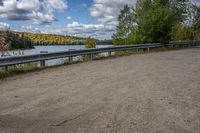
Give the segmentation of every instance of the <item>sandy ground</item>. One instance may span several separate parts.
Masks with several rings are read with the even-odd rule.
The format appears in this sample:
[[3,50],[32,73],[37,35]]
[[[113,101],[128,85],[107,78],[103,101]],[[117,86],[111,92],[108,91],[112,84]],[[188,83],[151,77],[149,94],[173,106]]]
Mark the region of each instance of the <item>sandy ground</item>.
[[0,82],[0,133],[200,133],[200,48],[184,50],[128,56],[73,65],[58,67],[12,77]]

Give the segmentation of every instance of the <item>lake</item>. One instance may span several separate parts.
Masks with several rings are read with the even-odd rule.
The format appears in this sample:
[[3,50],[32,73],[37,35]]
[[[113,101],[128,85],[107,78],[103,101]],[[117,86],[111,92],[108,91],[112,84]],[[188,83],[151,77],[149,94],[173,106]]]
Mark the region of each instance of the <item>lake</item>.
[[[13,50],[1,53],[0,56],[0,58],[5,58],[13,56],[17,56],[28,55],[40,54],[42,52],[49,52],[47,53],[55,52],[59,52],[72,50],[76,50],[85,49],[85,46],[83,45],[58,45],[54,46],[34,46],[34,48],[33,49],[21,50]],[[65,59],[57,59],[46,61],[46,65],[49,66],[61,64],[66,61],[66,57]],[[110,47],[113,45],[98,45],[95,47],[100,48],[106,47]],[[81,58],[79,57],[74,57],[74,60],[78,60]]]

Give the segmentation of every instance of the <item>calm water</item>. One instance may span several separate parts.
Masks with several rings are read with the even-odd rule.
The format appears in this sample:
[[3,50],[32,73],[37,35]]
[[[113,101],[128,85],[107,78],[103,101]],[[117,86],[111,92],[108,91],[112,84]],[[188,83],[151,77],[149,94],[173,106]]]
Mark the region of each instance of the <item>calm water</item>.
[[[1,58],[5,58],[13,56],[31,55],[35,54],[39,54],[44,51],[49,53],[54,52],[58,52],[72,50],[76,50],[85,49],[85,46],[83,45],[73,45],[75,46],[70,45],[66,45],[64,46],[35,46],[34,49],[22,50],[17,50],[9,51],[3,54],[1,52],[0,57]],[[46,61],[46,65],[50,66],[54,65],[61,64],[66,61],[66,57],[65,59],[58,59]],[[113,45],[98,45],[97,48],[109,47]],[[79,57],[75,57],[74,60],[78,60],[81,58]]]

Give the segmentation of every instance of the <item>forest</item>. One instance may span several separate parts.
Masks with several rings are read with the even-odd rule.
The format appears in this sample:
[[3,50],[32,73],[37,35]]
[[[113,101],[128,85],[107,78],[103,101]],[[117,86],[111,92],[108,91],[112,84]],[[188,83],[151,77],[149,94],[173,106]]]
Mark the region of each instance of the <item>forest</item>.
[[83,38],[76,37],[64,35],[60,35],[46,34],[38,34],[30,33],[18,32],[18,34],[22,34],[30,39],[33,43],[33,45],[80,45],[84,44],[85,39]]
[[119,23],[116,29],[116,33],[113,36],[113,43],[117,45],[137,44],[148,43],[164,42],[165,43],[170,41],[189,40],[194,40],[200,38],[200,7],[191,2],[187,0],[137,0],[136,6],[132,7],[128,5],[125,5],[123,11],[122,9],[120,13],[118,19]]
[[27,38],[29,37],[24,36],[24,34],[17,34],[16,32],[6,31],[0,31],[0,51],[3,51],[15,49],[23,49],[32,48],[32,43],[31,39]]
[[99,42],[97,39],[89,38],[82,38],[70,36],[61,35],[45,34],[28,33],[24,32],[6,31],[0,31],[0,51],[3,51],[15,49],[23,49],[32,48],[33,46],[40,45],[83,45],[89,41],[94,43]]

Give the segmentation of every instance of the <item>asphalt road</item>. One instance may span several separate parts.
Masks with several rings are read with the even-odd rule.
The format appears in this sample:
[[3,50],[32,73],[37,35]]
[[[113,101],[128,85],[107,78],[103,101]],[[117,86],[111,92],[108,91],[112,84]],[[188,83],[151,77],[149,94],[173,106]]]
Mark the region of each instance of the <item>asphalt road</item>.
[[129,56],[65,66],[19,75],[0,81],[0,133],[200,133],[200,48],[194,48],[184,50],[163,52]]

